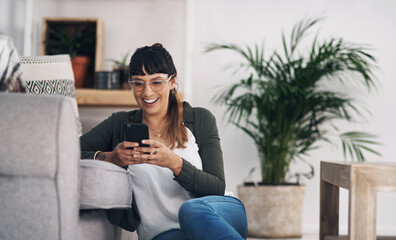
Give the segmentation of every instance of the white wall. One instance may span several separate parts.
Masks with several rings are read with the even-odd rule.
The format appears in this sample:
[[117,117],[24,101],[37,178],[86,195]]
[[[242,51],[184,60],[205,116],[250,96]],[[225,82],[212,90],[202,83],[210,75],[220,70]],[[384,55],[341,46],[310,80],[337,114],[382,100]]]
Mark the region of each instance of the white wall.
[[19,16],[24,16],[25,6],[25,0],[0,0],[0,33],[3,33],[12,36],[14,44],[17,48],[19,53],[22,54],[23,50],[24,23],[24,17]]
[[[187,67],[191,68],[192,85],[188,85],[184,92],[191,93],[187,97],[193,105],[206,107],[216,115],[222,141],[228,190],[236,192],[237,185],[241,183],[252,167],[258,166],[258,157],[252,141],[239,130],[222,120],[224,109],[214,105],[210,100],[221,86],[237,81],[243,74],[232,75],[232,71],[223,71],[224,66],[231,62],[239,62],[239,58],[227,52],[202,53],[207,43],[228,43],[247,44],[260,43],[264,39],[269,50],[279,48],[281,30],[289,31],[295,22],[305,16],[327,16],[321,26],[321,37],[338,36],[353,42],[371,44],[374,49],[373,53],[378,61],[378,79],[381,85],[378,91],[369,95],[357,91],[350,93],[366,103],[373,115],[367,117],[369,123],[364,126],[356,125],[350,130],[363,129],[377,133],[384,145],[379,149],[384,157],[371,156],[373,161],[396,161],[394,152],[396,129],[394,125],[396,114],[392,106],[396,100],[396,96],[392,94],[396,89],[396,70],[393,66],[393,56],[395,52],[396,28],[396,1],[390,0],[331,0],[162,0],[119,0],[115,1],[97,0],[64,0],[60,1],[48,0],[40,0],[36,6],[38,20],[35,24],[39,25],[41,17],[53,16],[76,17],[100,17],[105,25],[104,58],[119,58],[125,51],[156,42],[162,42],[172,54],[180,73],[181,84],[183,87],[183,72]],[[304,182],[307,186],[303,215],[303,232],[318,232],[319,220],[319,160],[342,160],[341,149],[325,145],[321,149],[314,152],[306,159],[315,166],[316,173],[315,178]],[[396,194],[380,193],[378,203],[378,233],[383,234],[396,234]],[[346,232],[347,222],[347,191],[341,191],[340,230]],[[1,17],[7,24],[0,23],[0,27],[5,27],[19,41],[21,29],[19,25],[14,29],[15,24],[10,21],[16,18],[6,14]],[[0,0],[3,6],[19,7],[24,1]],[[297,164],[292,169],[305,169],[305,165]],[[36,53],[40,53],[38,48],[40,39],[36,39]],[[191,46],[186,56],[185,45]],[[258,169],[254,177],[259,180]],[[105,68],[111,69],[108,62]],[[185,17],[187,9],[190,15]],[[187,18],[190,25],[186,27]]]
[[[41,0],[42,11],[40,16],[47,17],[55,16],[70,17],[99,17],[104,22],[104,55],[105,59],[111,58],[120,59],[126,51],[130,51],[131,53],[140,47],[158,42],[162,43],[173,55],[174,61],[178,64],[180,71],[179,75],[183,76],[184,62],[184,47],[185,30],[184,21],[185,17],[184,12],[184,0],[145,0],[147,1],[137,0],[128,1],[124,0],[108,1],[103,0],[95,1],[87,1],[65,0],[61,1]],[[105,69],[111,70],[111,62],[105,61]],[[52,8],[46,9],[52,4],[57,8],[54,13]]]
[[[246,44],[260,43],[264,38],[268,50],[280,47],[280,35],[282,29],[288,33],[295,22],[306,16],[316,17],[321,16],[327,17],[321,25],[321,37],[339,36],[351,42],[371,44],[374,49],[373,54],[377,57],[379,69],[377,77],[381,84],[378,92],[369,96],[365,93],[351,92],[351,96],[358,96],[360,100],[365,101],[374,116],[368,116],[369,124],[364,126],[356,125],[351,130],[363,129],[377,133],[384,144],[379,150],[384,154],[382,158],[374,156],[369,160],[378,161],[396,161],[394,150],[396,130],[394,125],[396,114],[392,105],[396,101],[394,93],[396,89],[394,61],[396,30],[396,16],[393,11],[396,7],[396,1],[384,1],[365,0],[353,1],[335,0],[331,1],[321,0],[270,0],[266,1],[258,0],[202,0],[194,2],[194,9],[193,78],[193,103],[208,108],[214,112],[218,120],[226,168],[226,174],[228,186],[231,190],[236,191],[236,186],[242,182],[250,169],[258,164],[258,157],[252,141],[238,129],[221,121],[225,109],[213,105],[210,100],[213,95],[218,92],[217,86],[222,86],[234,82],[243,75],[239,74],[232,76],[232,71],[223,71],[226,64],[232,62],[237,62],[241,59],[226,51],[203,54],[204,45],[212,42]],[[319,160],[343,160],[341,149],[325,145],[321,149],[314,152],[306,159],[315,166],[316,174],[314,178],[305,182],[307,186],[307,192],[304,203],[303,222],[303,232],[318,232],[319,218]],[[384,234],[396,233],[396,194],[379,194],[378,206],[378,232]],[[347,225],[347,191],[341,191],[340,230],[346,233]],[[298,164],[292,169],[304,169],[304,165]]]

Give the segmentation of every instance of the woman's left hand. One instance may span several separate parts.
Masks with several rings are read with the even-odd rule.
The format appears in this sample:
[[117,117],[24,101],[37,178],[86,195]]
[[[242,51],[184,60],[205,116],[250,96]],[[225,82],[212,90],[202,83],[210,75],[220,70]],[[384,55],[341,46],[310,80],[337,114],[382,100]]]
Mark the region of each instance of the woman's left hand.
[[145,144],[150,145],[150,147],[136,147],[133,149],[142,153],[140,154],[132,156],[137,160],[141,161],[141,163],[145,163],[159,166],[169,168],[173,172],[175,176],[179,176],[183,163],[182,158],[177,155],[169,149],[166,145],[161,142],[154,140],[143,140],[142,143]]

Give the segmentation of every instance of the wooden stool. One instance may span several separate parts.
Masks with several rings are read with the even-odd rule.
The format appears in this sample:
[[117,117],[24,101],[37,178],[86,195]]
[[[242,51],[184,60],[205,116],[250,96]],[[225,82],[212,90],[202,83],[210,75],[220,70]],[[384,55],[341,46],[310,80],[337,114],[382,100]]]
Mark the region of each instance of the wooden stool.
[[[321,161],[321,168],[320,197],[320,240],[333,240],[337,239],[360,240],[376,240],[376,218],[377,192],[396,192],[396,163],[365,163],[327,162]],[[349,190],[348,236],[339,236],[339,186]],[[396,237],[378,237],[378,239],[396,239]]]

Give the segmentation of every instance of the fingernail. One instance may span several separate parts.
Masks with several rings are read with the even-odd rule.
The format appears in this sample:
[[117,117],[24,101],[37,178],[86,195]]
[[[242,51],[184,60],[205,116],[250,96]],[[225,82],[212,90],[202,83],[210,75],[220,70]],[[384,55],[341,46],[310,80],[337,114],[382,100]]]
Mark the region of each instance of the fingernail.
[[146,143],[146,140],[142,140],[142,143]]

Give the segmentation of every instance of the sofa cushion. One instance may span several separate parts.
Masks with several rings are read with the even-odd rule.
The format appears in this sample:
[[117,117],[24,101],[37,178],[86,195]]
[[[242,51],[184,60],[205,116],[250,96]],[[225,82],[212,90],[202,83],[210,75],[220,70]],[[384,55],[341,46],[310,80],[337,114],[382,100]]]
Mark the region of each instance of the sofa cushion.
[[80,160],[81,172],[81,188],[80,209],[100,209],[123,208],[131,208],[132,200],[132,184],[130,175],[126,170],[111,163],[100,161],[87,159],[87,160]]
[[75,84],[73,70],[71,64],[70,55],[53,55],[51,56],[24,56],[20,58],[21,64],[22,76],[26,83],[26,92],[35,95],[52,95],[68,97],[72,103],[74,112],[77,118],[78,133],[81,135],[81,126],[77,104],[75,96]]
[[72,71],[70,56],[68,55],[55,55],[51,56],[25,56],[21,57],[22,74],[27,84],[27,88],[28,92],[37,95],[57,95],[71,97],[75,97],[75,91],[73,69]]

